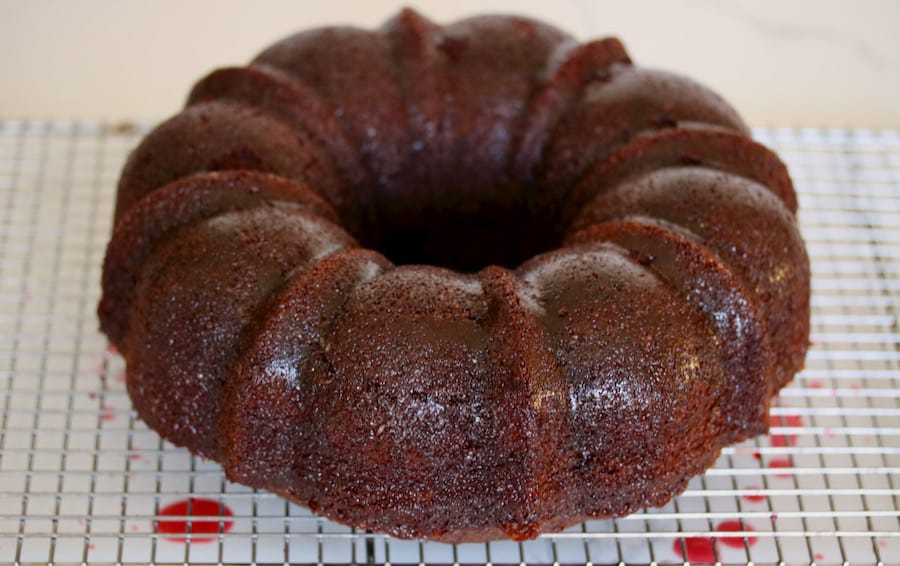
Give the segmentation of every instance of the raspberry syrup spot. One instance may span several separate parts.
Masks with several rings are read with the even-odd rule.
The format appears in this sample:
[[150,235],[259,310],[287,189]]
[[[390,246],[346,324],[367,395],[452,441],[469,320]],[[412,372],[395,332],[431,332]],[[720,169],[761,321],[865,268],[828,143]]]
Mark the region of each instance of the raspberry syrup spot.
[[[747,532],[754,530],[748,525],[742,525],[738,520],[727,520],[719,524],[716,528],[717,532],[721,533],[746,531]],[[734,536],[720,536],[716,537],[719,542],[726,546],[734,548],[744,548],[744,536],[740,535]],[[754,536],[746,535],[747,545],[752,547],[757,541],[758,537]]]
[[[792,463],[789,459],[785,458],[777,458],[769,461],[768,466],[771,469],[775,469],[779,468],[786,469],[793,467]],[[775,477],[782,478],[790,478],[793,474],[789,472],[784,472],[775,474]]]
[[822,561],[826,558],[825,557],[822,553],[816,553],[815,556],[815,560],[818,561]]
[[673,544],[673,550],[676,555],[691,562],[709,563],[716,561],[715,550],[711,539],[703,537],[691,537],[686,539],[676,539]]
[[[770,417],[770,426],[777,427],[789,427],[798,428],[804,425],[801,415],[780,415]],[[772,447],[787,447],[796,446],[797,438],[797,434],[775,434],[770,436],[770,442]]]
[[[742,498],[747,501],[755,503],[762,502],[766,500],[766,495],[752,493],[742,495]],[[751,491],[754,490],[762,490],[762,488],[758,486],[753,485],[749,485],[744,488]]]
[[[233,526],[233,521],[223,519],[233,516],[233,512],[225,505],[217,501],[198,498],[191,498],[173,503],[160,510],[156,529],[157,533],[166,535],[167,540],[174,542],[187,542],[186,534],[191,533],[191,543],[213,542],[216,537],[205,537],[196,535],[226,533],[230,531]],[[204,517],[204,519],[187,519],[187,517]]]
[[114,408],[107,405],[105,405],[101,408],[100,415],[101,420],[108,422],[115,419],[115,412]]
[[813,389],[819,389],[823,388],[823,383],[820,381],[816,380],[809,382],[809,387]]

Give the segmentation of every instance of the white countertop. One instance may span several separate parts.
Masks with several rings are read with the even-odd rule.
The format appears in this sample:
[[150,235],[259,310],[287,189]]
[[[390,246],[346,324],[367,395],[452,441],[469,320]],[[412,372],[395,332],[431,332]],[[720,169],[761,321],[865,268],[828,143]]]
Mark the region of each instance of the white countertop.
[[488,2],[472,0],[366,1],[327,2],[262,0],[253,3],[210,0],[147,2],[96,0],[68,2],[0,0],[0,67],[3,71],[3,86],[0,90],[0,118],[99,119],[156,121],[176,112],[193,82],[214,67],[244,63],[271,42],[300,29],[334,23],[374,27],[407,3],[438,23],[484,12],[513,12],[546,20],[582,39],[618,34],[637,63],[682,72],[714,88],[735,105],[751,125],[818,126],[900,128],[900,2],[889,0],[726,1],[700,0],[611,2],[582,0],[499,0]]

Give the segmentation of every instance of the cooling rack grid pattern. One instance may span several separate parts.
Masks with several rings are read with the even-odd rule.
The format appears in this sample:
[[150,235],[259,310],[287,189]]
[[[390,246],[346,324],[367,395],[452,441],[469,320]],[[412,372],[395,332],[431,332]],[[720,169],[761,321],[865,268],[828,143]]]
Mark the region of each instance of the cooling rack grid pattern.
[[125,124],[0,120],[0,563],[143,563],[385,563],[602,564],[613,563],[900,564],[900,260],[900,131],[757,128],[756,137],[777,150],[790,166],[800,194],[801,225],[813,263],[813,346],[804,372],[782,393],[773,412],[772,435],[726,449],[715,467],[667,506],[615,520],[589,522],[559,534],[521,543],[449,545],[400,541],[335,525],[274,496],[226,482],[220,468],[161,441],[132,415],[124,386],[123,363],[98,332],[95,308],[99,292],[99,269],[107,239],[116,179],[124,158],[147,128]]

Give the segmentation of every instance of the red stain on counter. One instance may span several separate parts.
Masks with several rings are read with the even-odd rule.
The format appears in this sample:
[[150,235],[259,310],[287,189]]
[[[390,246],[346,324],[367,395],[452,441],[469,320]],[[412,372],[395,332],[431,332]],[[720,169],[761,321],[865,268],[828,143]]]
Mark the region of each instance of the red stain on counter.
[[704,563],[715,562],[716,558],[715,548],[711,539],[703,537],[692,537],[685,539],[676,539],[673,544],[673,550],[676,555],[691,562],[699,562]]
[[[778,458],[772,460],[768,462],[768,466],[770,469],[783,468],[792,468],[793,466],[791,461],[787,458]],[[782,478],[790,478],[793,474],[789,472],[784,472],[775,474],[775,477]]]
[[103,405],[100,412],[100,416],[101,420],[108,422],[114,420],[115,416],[115,412],[114,408],[107,405]]
[[717,562],[715,542],[731,548],[744,548],[745,538],[747,546],[752,546],[757,543],[758,537],[750,535],[729,535],[721,533],[737,533],[741,532],[748,533],[753,531],[751,526],[742,524],[739,520],[725,520],[716,527],[717,535],[711,538],[703,537],[692,537],[684,539],[676,539],[673,544],[673,551],[677,556],[690,562],[706,563]]
[[[786,427],[799,428],[804,426],[801,415],[780,415],[770,417],[770,426],[775,427]],[[797,434],[773,434],[770,438],[771,447],[785,447],[796,446],[797,442]]]
[[[762,502],[766,500],[766,496],[761,494],[751,493],[753,494],[745,494],[741,496],[746,501],[755,503]],[[754,490],[762,490],[762,488],[758,486],[753,485],[749,485],[744,488],[751,491]]]
[[[747,546],[752,546],[757,542],[758,537],[749,535],[721,536],[716,537],[719,542],[726,546],[734,548],[743,548],[745,536],[747,541]],[[748,525],[742,525],[740,521],[734,520],[727,520],[719,524],[716,528],[717,532],[721,533],[734,532],[748,532],[754,530]]]
[[[157,533],[167,535],[167,540],[174,542],[184,542],[188,539],[186,535],[190,533],[192,543],[212,542],[216,537],[205,537],[196,535],[226,533],[230,531],[233,526],[233,521],[224,519],[233,516],[233,512],[225,505],[217,501],[199,498],[191,498],[170,504],[159,511],[160,518],[157,522],[156,529]],[[188,517],[204,517],[201,519],[192,519]]]

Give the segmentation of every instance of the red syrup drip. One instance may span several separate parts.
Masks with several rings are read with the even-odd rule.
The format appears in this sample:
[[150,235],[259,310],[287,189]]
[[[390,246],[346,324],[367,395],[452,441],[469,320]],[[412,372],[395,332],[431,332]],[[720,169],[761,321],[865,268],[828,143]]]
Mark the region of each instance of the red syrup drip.
[[[780,416],[774,416],[770,417],[770,426],[777,427],[793,427],[798,428],[804,425],[801,415],[782,415]],[[770,437],[771,446],[776,447],[787,447],[796,446],[797,442],[797,434],[775,434]]]
[[[768,466],[770,469],[783,468],[793,468],[792,462],[786,458],[777,458],[779,459],[774,459],[768,462]],[[789,472],[784,473],[780,473],[774,475],[778,478],[790,478],[793,474]]]
[[[757,494],[745,494],[741,496],[745,501],[756,503],[765,501],[766,497],[765,495]],[[762,490],[759,486],[748,485],[745,489],[750,490]]]
[[[678,539],[673,542],[673,552],[682,559],[686,558],[689,562],[708,563],[716,561],[716,556],[714,540],[725,546],[733,548],[743,548],[745,537],[742,535],[724,536],[720,534],[713,538],[701,537],[693,537],[682,540]],[[742,525],[738,520],[726,520],[716,527],[717,533],[747,532],[754,531],[749,525]],[[753,547],[756,543],[759,537],[746,535],[747,546]]]
[[[727,520],[719,524],[716,529],[718,533],[749,531],[754,530],[748,525],[742,525],[738,520]],[[744,536],[738,535],[736,536],[716,536],[717,540],[724,545],[734,548],[744,548]],[[757,541],[759,537],[747,535],[746,538],[748,546],[753,546]]]
[[[202,543],[215,541],[215,537],[205,537],[196,535],[226,533],[230,531],[233,526],[233,521],[223,519],[233,516],[233,512],[226,506],[218,501],[196,498],[190,498],[169,505],[160,510],[159,517],[175,517],[171,519],[159,519],[156,526],[157,533],[165,535],[181,535],[179,536],[166,536],[167,540],[174,542],[187,542],[186,534],[191,533],[191,543]],[[200,520],[187,519],[189,517],[208,517]],[[213,517],[222,517],[214,520]]]
[[673,550],[678,557],[685,558],[690,562],[707,563],[716,562],[715,550],[711,539],[703,537],[693,537],[682,540],[677,538],[673,544]]

